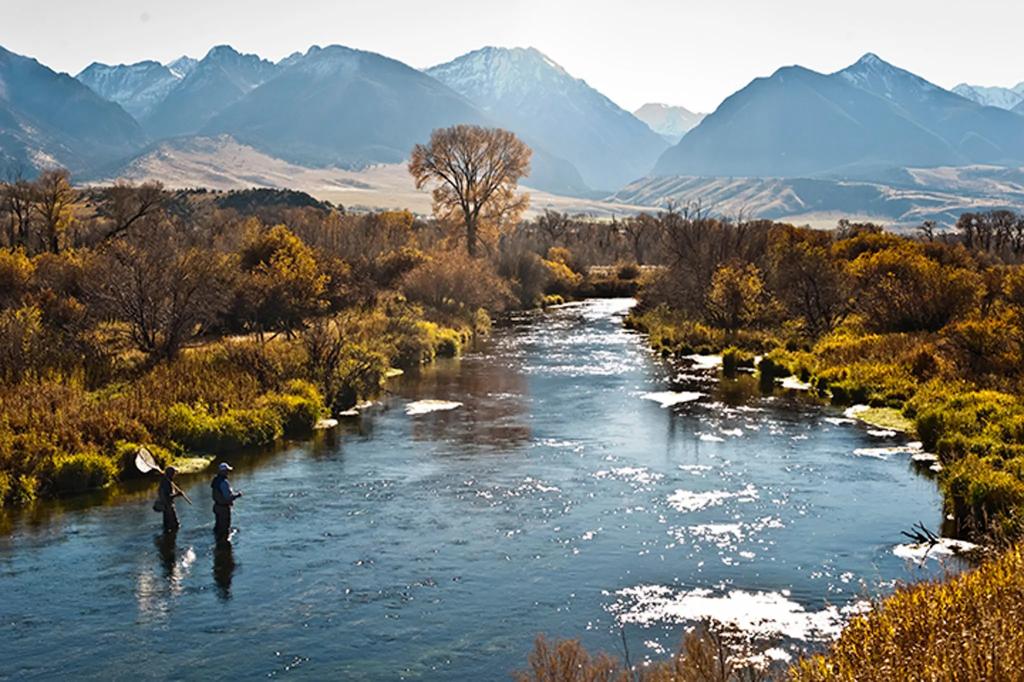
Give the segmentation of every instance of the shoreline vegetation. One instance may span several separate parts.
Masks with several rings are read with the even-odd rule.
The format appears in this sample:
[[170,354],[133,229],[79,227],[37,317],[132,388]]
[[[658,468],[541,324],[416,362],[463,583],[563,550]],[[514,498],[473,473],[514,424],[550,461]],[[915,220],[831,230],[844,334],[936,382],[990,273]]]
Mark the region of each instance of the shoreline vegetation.
[[[943,679],[1020,669],[1021,625],[1012,617],[1024,591],[1018,540],[1024,529],[1024,217],[1006,211],[963,215],[952,233],[926,223],[915,237],[897,236],[870,224],[840,223],[835,231],[821,231],[761,220],[728,221],[694,206],[606,221],[548,211],[533,220],[521,219],[527,199],[514,190],[529,164],[530,150],[507,132],[457,125],[414,150],[410,172],[434,195],[434,218],[424,219],[402,210],[355,214],[299,192],[260,189],[242,192],[170,191],[155,183],[76,189],[64,170],[0,184],[0,506],[22,507],[42,498],[81,493],[136,476],[131,461],[139,445],[147,445],[161,463],[182,462],[198,468],[212,456],[311,434],[319,420],[342,415],[376,394],[389,374],[455,355],[490,327],[494,315],[583,297],[635,295],[639,303],[627,320],[666,359],[720,352],[726,380],[741,368],[754,371],[764,392],[787,384],[840,406],[867,405],[857,416],[883,429],[912,430],[942,467],[937,477],[956,536],[987,544],[994,557],[975,570],[939,583],[903,588],[851,622],[829,652],[796,663],[786,674],[793,679]],[[524,680],[752,680],[769,673],[741,667],[715,625],[688,634],[677,656],[639,669],[584,652],[577,642],[538,642]],[[482,158],[493,172],[452,181],[446,168],[477,169]]]

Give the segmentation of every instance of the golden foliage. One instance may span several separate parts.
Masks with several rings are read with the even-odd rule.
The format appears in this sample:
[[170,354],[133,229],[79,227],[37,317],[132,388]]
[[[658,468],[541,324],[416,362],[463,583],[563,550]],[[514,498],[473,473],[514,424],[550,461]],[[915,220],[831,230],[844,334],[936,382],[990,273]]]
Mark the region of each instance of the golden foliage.
[[471,125],[457,125],[452,127],[434,130],[428,144],[414,146],[408,168],[418,189],[433,184],[434,216],[444,222],[461,222],[464,228],[468,255],[475,257],[479,240],[517,222],[528,205],[529,197],[516,191],[518,181],[528,173],[532,151],[511,132]]
[[847,681],[852,682],[888,682],[898,680],[956,680],[971,681],[1020,680],[1024,677],[1024,628],[1020,616],[1024,611],[1024,551],[1019,545],[977,569],[938,583],[924,583],[902,589],[879,603],[872,611],[850,623],[828,653],[807,658],[792,668],[790,678],[795,682]]

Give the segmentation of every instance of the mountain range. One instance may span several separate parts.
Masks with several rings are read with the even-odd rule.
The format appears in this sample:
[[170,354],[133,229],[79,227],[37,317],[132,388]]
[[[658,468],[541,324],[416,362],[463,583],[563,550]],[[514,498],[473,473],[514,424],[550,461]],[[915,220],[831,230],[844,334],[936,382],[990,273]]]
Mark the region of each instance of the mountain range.
[[783,67],[767,78],[759,78],[728,98],[659,160],[655,169],[655,175],[869,178],[897,167],[959,166],[975,164],[1024,165],[1024,117],[996,108],[983,106],[939,87],[870,53],[849,67],[832,74],[822,74],[799,66]]
[[[187,183],[188,169],[204,169],[190,185],[215,176],[218,162],[225,177],[242,184],[248,176],[287,182],[277,171],[249,174],[240,165],[257,158],[262,168],[308,168],[302,177],[321,179],[335,173],[341,186],[354,188],[352,174],[379,164],[401,164],[414,144],[425,141],[433,128],[468,122],[511,129],[534,149],[528,186],[556,194],[656,204],[700,190],[721,198],[730,178],[783,179],[792,204],[846,210],[856,199],[898,215],[916,215],[903,205],[929,182],[940,182],[943,212],[960,204],[948,197],[972,197],[962,205],[1016,206],[1022,196],[1003,181],[1008,170],[1024,167],[1024,117],[1010,110],[1024,108],[1024,86],[1000,88],[961,85],[953,93],[869,53],[848,68],[828,75],[793,65],[752,81],[707,116],[664,104],[647,104],[631,114],[536,49],[487,47],[422,71],[380,54],[335,45],[294,53],[275,63],[221,44],[199,60],[183,57],[165,65],[151,60],[127,65],[92,64],[74,78],[0,48],[0,167],[29,170],[63,164],[83,179],[111,179],[157,169],[175,183]],[[768,211],[765,195],[783,186],[766,181],[730,195],[731,206],[745,196]],[[878,193],[901,201],[867,200]]]

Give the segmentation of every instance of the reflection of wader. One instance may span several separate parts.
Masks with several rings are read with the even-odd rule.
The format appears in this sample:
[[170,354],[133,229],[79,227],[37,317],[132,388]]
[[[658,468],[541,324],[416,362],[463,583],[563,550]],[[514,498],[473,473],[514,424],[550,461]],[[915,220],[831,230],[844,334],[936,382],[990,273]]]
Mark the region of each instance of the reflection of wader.
[[219,475],[213,479],[211,484],[214,503],[213,510],[215,517],[215,524],[214,531],[217,539],[226,539],[229,535],[231,523],[231,509],[233,501],[225,498],[221,489],[221,483],[224,479],[223,475]]

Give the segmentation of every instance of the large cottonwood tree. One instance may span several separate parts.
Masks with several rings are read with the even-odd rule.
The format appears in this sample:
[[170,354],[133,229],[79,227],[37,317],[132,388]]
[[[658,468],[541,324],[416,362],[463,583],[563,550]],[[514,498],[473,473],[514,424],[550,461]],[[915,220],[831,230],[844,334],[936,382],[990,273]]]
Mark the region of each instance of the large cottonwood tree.
[[418,189],[434,184],[433,195],[434,213],[439,220],[461,221],[464,227],[468,255],[475,257],[482,230],[495,229],[517,221],[528,205],[529,196],[517,192],[518,181],[529,172],[532,150],[509,131],[470,125],[458,125],[434,131],[428,144],[414,146],[408,168]]

